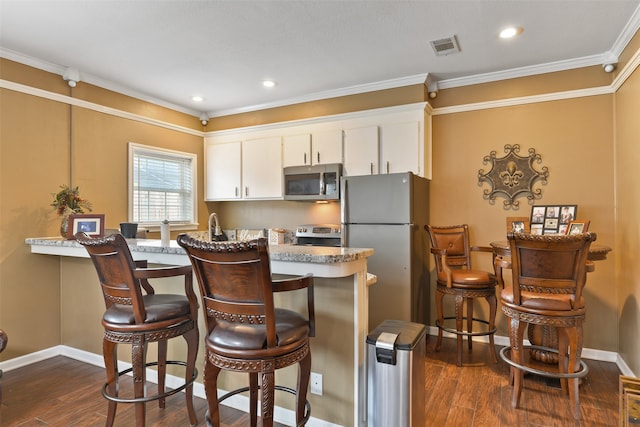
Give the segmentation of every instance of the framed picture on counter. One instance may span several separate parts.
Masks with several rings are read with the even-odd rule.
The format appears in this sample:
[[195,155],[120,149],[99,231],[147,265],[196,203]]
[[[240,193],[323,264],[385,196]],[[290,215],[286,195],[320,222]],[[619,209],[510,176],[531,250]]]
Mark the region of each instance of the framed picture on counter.
[[566,234],[569,223],[576,218],[577,210],[577,205],[536,205],[532,207],[530,220],[531,228],[531,233],[540,235],[547,234]]
[[530,217],[506,217],[507,225],[507,232],[530,233]]
[[566,232],[567,235],[571,235],[584,233],[588,231],[588,229],[590,221],[580,220],[576,220],[570,222],[567,227]]
[[75,239],[75,234],[79,232],[83,232],[92,237],[100,237],[104,235],[105,218],[105,214],[73,214],[69,216],[67,232],[67,239]]

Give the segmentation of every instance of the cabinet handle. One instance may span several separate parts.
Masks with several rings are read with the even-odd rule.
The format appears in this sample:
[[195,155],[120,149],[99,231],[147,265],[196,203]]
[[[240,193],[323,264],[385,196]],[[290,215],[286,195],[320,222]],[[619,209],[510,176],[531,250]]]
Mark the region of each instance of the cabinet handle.
[[317,152],[317,162],[319,165],[320,161],[320,152]]
[[239,189],[236,185],[235,190],[235,197],[238,197],[239,193]]
[[304,163],[306,166],[307,162],[307,156],[305,152],[304,154]]
[[245,197],[248,197],[248,187],[249,186],[245,187]]
[[390,167],[389,162],[388,160],[386,163],[386,171],[388,175],[389,173]]
[[371,162],[370,165],[370,175],[373,175],[373,162]]

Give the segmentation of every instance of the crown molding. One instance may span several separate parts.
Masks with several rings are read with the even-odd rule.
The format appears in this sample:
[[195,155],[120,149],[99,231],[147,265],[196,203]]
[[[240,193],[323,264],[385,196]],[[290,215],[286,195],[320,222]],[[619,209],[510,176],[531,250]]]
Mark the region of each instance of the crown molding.
[[[129,88],[84,72],[80,71],[80,81],[127,96],[131,97],[179,112],[199,117],[202,112],[196,110],[188,109],[182,106],[167,102],[140,92],[137,92]],[[29,56],[6,48],[0,47],[0,57],[48,72],[62,76],[67,68],[47,61]]]
[[29,86],[6,80],[0,78],[0,88],[14,91],[70,105],[84,108],[98,112],[160,127],[184,133],[202,137],[204,136],[204,132],[177,125],[163,121],[124,111],[60,94]]
[[333,90],[323,91],[297,97],[294,97],[273,102],[222,110],[210,111],[206,113],[212,118],[224,116],[244,113],[273,108],[308,102],[351,95],[401,87],[416,84],[424,84],[429,74],[425,73],[406,77],[353,86]]
[[465,77],[442,80],[438,81],[439,89],[446,89],[505,80],[530,76],[593,66],[611,62],[611,57],[609,52],[604,54],[572,59],[543,64],[512,69],[496,72],[481,74]]
[[213,137],[218,137],[255,132],[261,132],[284,127],[288,127],[319,124],[329,122],[357,119],[382,115],[408,112],[425,111],[430,107],[428,102],[419,102],[417,103],[405,104],[394,106],[330,115],[302,119],[270,123],[223,130],[206,132],[204,136]]

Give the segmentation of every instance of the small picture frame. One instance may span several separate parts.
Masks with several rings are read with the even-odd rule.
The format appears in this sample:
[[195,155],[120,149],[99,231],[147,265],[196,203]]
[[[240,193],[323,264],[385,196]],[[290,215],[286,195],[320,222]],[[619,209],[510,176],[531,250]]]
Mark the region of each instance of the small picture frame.
[[620,411],[620,426],[626,427],[637,424],[640,420],[640,379],[633,377],[620,375],[619,380],[619,395],[620,401],[619,405]]
[[530,233],[530,217],[507,217],[506,220],[507,232]]
[[69,216],[67,232],[67,238],[71,240],[75,239],[75,234],[79,232],[83,232],[92,237],[100,237],[104,235],[105,221],[105,214],[73,214]]
[[532,207],[530,220],[531,234],[565,234],[568,228],[568,224],[576,218],[577,210],[577,205],[537,205]]
[[586,220],[576,220],[570,222],[567,227],[566,232],[567,235],[571,235],[584,233],[588,231],[588,229],[590,221]]

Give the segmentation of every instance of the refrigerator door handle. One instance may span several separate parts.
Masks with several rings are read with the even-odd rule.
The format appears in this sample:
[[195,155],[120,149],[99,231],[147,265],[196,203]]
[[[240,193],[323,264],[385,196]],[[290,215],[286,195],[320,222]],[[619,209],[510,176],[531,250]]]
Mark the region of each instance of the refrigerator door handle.
[[347,243],[347,231],[346,222],[348,217],[347,212],[347,205],[346,200],[348,196],[347,193],[348,182],[343,176],[342,180],[341,199],[341,247],[346,247]]

